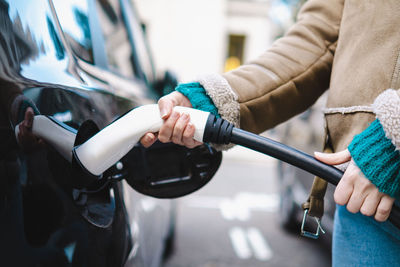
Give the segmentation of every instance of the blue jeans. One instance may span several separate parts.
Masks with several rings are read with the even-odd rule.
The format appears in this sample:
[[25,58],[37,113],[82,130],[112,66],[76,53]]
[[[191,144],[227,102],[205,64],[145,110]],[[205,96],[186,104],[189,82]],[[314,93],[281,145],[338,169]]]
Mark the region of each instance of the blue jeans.
[[347,211],[346,207],[337,205],[336,209],[334,226],[332,256],[332,265],[335,267],[358,266],[386,266],[384,267],[400,266],[400,230],[394,226],[389,222],[380,223],[375,221],[372,217],[363,216],[361,213],[353,214]]

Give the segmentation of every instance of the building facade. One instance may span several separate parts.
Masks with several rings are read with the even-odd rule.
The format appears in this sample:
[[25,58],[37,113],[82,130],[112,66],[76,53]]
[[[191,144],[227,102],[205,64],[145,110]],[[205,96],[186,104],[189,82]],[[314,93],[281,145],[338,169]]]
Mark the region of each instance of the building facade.
[[192,81],[199,75],[210,73],[221,73],[251,60],[259,55],[268,48],[276,37],[282,34],[282,29],[287,27],[292,21],[289,5],[282,5],[282,0],[151,0],[134,0],[141,18],[144,24],[154,59],[160,73],[165,70],[170,70],[176,74],[180,82]]

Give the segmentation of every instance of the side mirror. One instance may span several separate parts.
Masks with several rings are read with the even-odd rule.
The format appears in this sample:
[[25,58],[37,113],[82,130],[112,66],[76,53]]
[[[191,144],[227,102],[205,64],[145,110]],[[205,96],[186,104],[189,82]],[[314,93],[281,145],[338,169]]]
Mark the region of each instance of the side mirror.
[[191,149],[170,143],[165,144],[158,142],[149,148],[138,145],[131,150],[121,161],[125,169],[128,173],[124,178],[133,189],[143,194],[158,198],[177,198],[191,193],[198,190],[210,181],[220,166],[222,158],[222,152],[218,152],[207,144]]

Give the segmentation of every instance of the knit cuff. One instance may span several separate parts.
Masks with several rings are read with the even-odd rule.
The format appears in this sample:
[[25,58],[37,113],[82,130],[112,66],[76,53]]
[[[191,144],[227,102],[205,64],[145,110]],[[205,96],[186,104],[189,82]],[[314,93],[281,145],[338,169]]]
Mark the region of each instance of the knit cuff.
[[196,109],[209,112],[216,116],[216,117],[220,117],[219,113],[218,115],[218,110],[215,106],[211,99],[206,93],[205,89],[198,82],[194,82],[192,83],[188,83],[180,84],[174,89],[177,91],[181,93],[187,97],[192,105],[193,108]]
[[[200,83],[196,82],[181,84],[176,87],[176,91],[180,92],[188,98],[194,108],[209,112],[213,114],[217,117],[221,117],[221,115],[223,119],[230,120],[223,114],[219,114],[219,110],[210,97],[204,87]],[[219,151],[223,150],[227,150],[234,146],[232,144],[212,144],[215,149]]]
[[223,76],[216,74],[210,74],[204,75],[198,77],[197,81],[201,84],[214,103],[218,110],[218,111],[222,118],[232,123],[239,128],[240,126],[240,106],[238,102],[238,98],[235,92],[233,91],[228,82]]
[[394,197],[399,197],[400,169],[400,154],[392,143],[392,141],[385,136],[385,132],[379,120],[377,118],[368,128],[358,135],[355,136],[348,148],[353,159],[363,173],[380,191]]

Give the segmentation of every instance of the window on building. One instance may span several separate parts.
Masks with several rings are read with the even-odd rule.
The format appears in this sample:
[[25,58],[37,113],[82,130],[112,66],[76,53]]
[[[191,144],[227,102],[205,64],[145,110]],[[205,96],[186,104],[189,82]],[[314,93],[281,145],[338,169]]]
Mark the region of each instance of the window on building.
[[238,67],[242,64],[243,60],[245,37],[244,35],[229,35],[228,48],[228,52],[227,57],[225,63],[225,71],[229,71]]

